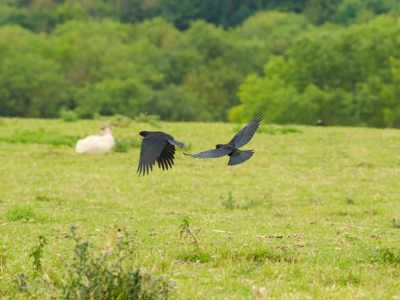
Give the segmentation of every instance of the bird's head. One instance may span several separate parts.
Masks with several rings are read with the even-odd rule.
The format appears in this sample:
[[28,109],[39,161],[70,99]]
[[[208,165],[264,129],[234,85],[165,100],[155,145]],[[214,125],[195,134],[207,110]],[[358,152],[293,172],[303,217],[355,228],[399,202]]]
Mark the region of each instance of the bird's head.
[[140,135],[143,137],[145,137],[150,133],[147,131],[140,131],[139,134]]

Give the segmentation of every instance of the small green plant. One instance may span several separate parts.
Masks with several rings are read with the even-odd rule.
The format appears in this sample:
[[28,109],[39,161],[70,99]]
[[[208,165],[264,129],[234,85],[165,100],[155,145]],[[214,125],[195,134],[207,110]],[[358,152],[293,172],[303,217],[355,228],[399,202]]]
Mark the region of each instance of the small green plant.
[[27,276],[23,273],[20,273],[16,275],[15,280],[16,286],[17,284],[17,289],[22,292],[27,292],[29,288],[28,281],[28,280]]
[[188,239],[197,247],[199,247],[199,242],[196,236],[191,228],[190,223],[190,218],[187,216],[186,216],[182,218],[180,226],[179,225],[180,231],[180,238],[183,239]]
[[37,201],[42,202],[51,202],[52,200],[52,198],[50,196],[46,195],[36,195],[34,199]]
[[147,123],[155,127],[160,127],[159,123],[160,119],[161,118],[157,115],[153,115],[145,113],[140,113],[139,115],[135,117],[135,121],[138,122],[143,123]]
[[375,249],[373,254],[372,257],[372,262],[377,262],[386,264],[390,264],[398,266],[400,265],[400,251],[397,249],[385,247],[386,248],[379,248]]
[[121,115],[116,115],[112,118],[111,123],[112,125],[118,127],[129,127],[133,120],[129,117]]
[[139,142],[135,139],[131,138],[132,139],[124,138],[120,138],[122,139],[117,139],[115,145],[113,149],[113,151],[122,153],[123,152],[128,152],[129,150],[140,146]]
[[28,206],[18,206],[20,205],[12,207],[6,211],[6,219],[11,222],[20,221],[26,221],[33,220],[36,218],[36,214],[34,212],[32,207]]
[[72,110],[62,109],[59,114],[60,118],[66,122],[74,122],[78,120],[79,118],[77,113],[76,112]]
[[224,208],[232,210],[235,209],[249,209],[260,205],[261,203],[260,201],[256,200],[252,200],[246,199],[239,202],[233,198],[232,192],[229,192],[227,197],[225,199],[222,195],[221,198],[221,203]]
[[264,263],[265,261],[274,262],[272,263],[288,262],[292,263],[298,260],[296,253],[292,252],[287,249],[277,248],[275,249],[263,247],[258,247],[254,249],[248,249],[242,250],[236,254],[236,259],[241,257],[248,261],[256,263]]
[[226,199],[222,198],[222,202],[221,203],[223,207],[227,209],[231,209],[231,210],[236,208],[237,207],[236,202],[233,198],[232,193],[233,192],[229,192],[227,197]]
[[353,199],[350,197],[346,197],[345,202],[346,200],[346,204],[350,205],[354,205],[355,203],[354,199]]
[[393,218],[392,221],[392,227],[395,228],[400,228],[400,220],[396,218]]
[[185,251],[181,253],[178,254],[177,259],[178,259],[185,262],[200,263],[207,263],[213,260],[212,256],[209,253],[202,251],[199,249],[193,249],[190,251]]
[[35,273],[38,273],[42,271],[42,259],[44,246],[47,244],[47,241],[45,237],[40,235],[38,238],[38,244],[32,248],[29,256],[33,259],[33,266]]
[[7,261],[6,248],[3,246],[1,246],[0,249],[0,274],[4,272],[5,272],[6,268]]
[[121,232],[115,246],[99,255],[93,254],[91,244],[87,241],[82,240],[77,234],[76,227],[72,227],[71,232],[72,238],[75,244],[73,261],[68,269],[68,273],[63,286],[63,294],[65,300],[126,300],[130,299],[145,300],[165,300],[169,299],[172,292],[172,285],[169,280],[163,277],[156,277],[144,270],[133,266],[130,259],[133,255],[133,241],[126,232]]
[[239,204],[239,208],[242,209],[250,209],[258,206],[261,205],[261,201],[252,199],[248,200],[247,198],[240,206]]
[[275,135],[282,134],[282,135],[295,133],[299,133],[303,132],[299,129],[294,127],[284,126],[270,126],[262,125],[264,126],[260,126],[257,132],[265,134]]

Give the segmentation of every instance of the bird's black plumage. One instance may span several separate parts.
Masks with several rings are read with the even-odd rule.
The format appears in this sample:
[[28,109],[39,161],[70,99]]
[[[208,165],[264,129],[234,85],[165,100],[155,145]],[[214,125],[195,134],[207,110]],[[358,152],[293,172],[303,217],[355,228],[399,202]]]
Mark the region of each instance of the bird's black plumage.
[[229,143],[225,144],[218,144],[215,149],[204,151],[196,154],[190,155],[195,158],[214,158],[221,157],[227,155],[230,157],[228,164],[230,166],[239,164],[251,158],[254,153],[254,150],[239,150],[239,148],[243,146],[249,142],[254,135],[259,126],[263,116],[257,116],[251,121],[234,136]]
[[160,131],[141,131],[139,134],[144,137],[141,146],[140,157],[137,171],[139,175],[145,175],[152,171],[154,165],[156,161],[158,165],[162,170],[166,170],[173,167],[174,162],[175,146],[183,147],[184,144],[176,140],[170,135]]

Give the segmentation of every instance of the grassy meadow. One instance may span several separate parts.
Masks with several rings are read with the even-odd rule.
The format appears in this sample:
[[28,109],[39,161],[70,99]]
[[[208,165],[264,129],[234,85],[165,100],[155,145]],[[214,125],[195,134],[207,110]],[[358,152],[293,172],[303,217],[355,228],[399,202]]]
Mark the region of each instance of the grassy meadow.
[[[256,150],[252,159],[236,167],[227,167],[227,159],[197,160],[184,155],[182,150],[177,150],[174,169],[164,172],[157,168],[149,176],[137,177],[136,170],[139,156],[140,130],[163,130],[189,145],[185,152],[197,152],[230,140],[240,125],[217,123],[147,123],[127,122],[114,129],[114,138],[129,143],[128,151],[113,152],[102,155],[77,155],[73,149],[76,138],[95,133],[108,120],[77,121],[18,119],[2,118],[0,122],[0,299],[52,299],[60,297],[60,292],[51,287],[62,281],[73,253],[73,245],[69,237],[71,225],[100,252],[111,246],[121,228],[133,236],[135,247],[133,261],[153,274],[166,276],[175,284],[172,299],[227,299],[231,300],[258,299],[400,299],[400,132],[394,129],[288,126],[263,125],[250,143],[243,148]],[[35,278],[30,254],[38,241],[39,234],[47,239],[42,255],[42,270],[39,277],[49,284],[29,284],[25,290],[18,287],[18,274],[25,274],[27,278]],[[184,222],[194,236],[181,231]]]

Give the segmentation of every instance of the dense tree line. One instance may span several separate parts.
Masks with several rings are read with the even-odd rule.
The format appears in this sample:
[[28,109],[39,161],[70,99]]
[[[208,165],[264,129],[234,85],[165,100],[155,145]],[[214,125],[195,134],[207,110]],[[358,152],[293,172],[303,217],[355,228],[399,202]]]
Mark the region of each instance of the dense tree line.
[[159,16],[172,23],[179,29],[185,29],[189,27],[191,21],[200,19],[226,28],[236,26],[255,13],[262,10],[278,10],[288,12],[302,13],[312,22],[317,25],[327,22],[334,22],[342,24],[347,24],[368,19],[377,14],[400,11],[400,5],[398,0],[92,0],[88,1],[84,0],[0,0],[0,24],[17,24],[29,29],[37,31],[43,30],[50,31],[58,24],[74,19],[81,20],[91,18],[98,19],[110,18],[125,23],[140,22],[147,19]]
[[230,110],[231,119],[244,119],[259,111],[264,111],[268,122],[312,124],[316,119],[321,119],[329,124],[381,126],[389,126],[400,127],[400,54],[398,50],[400,45],[400,24],[397,18],[381,16],[366,24],[356,25],[346,28],[327,27],[301,37],[284,55],[271,57],[265,66],[263,75],[249,75],[241,86],[239,93],[242,104]]
[[37,34],[17,26],[0,26],[0,111],[2,115],[56,117],[61,109],[73,110],[82,117],[91,117],[95,114],[110,115],[118,113],[134,116],[142,112],[157,114],[163,119],[176,120],[218,120],[226,118],[226,110],[238,103],[237,90],[247,73],[260,71],[270,55],[282,54],[302,31],[311,26],[302,16],[273,12],[256,15],[237,28],[227,31],[203,21],[194,21],[186,31],[180,31],[160,17],[134,24],[125,24],[110,20],[72,20],[58,26],[50,33]]
[[132,117],[144,112],[155,114],[166,120],[225,120],[228,116],[233,120],[245,120],[257,111],[262,111],[270,122],[311,124],[322,117],[328,124],[383,126],[400,126],[400,106],[398,102],[400,74],[400,56],[398,52],[400,31],[397,15],[400,5],[397,0],[224,0],[218,1],[166,0],[0,0],[0,116],[58,117],[61,110],[72,111],[80,117],[89,118],[99,115],[125,114]]

